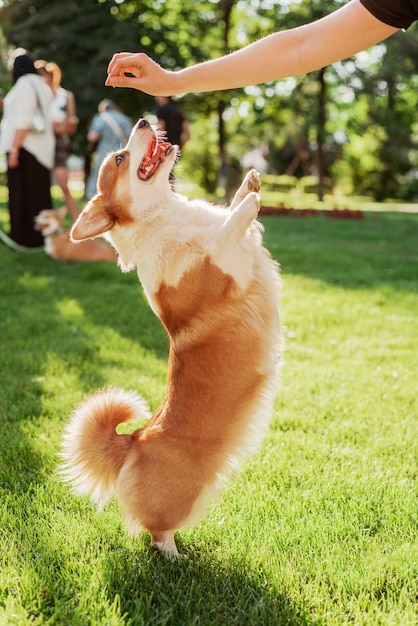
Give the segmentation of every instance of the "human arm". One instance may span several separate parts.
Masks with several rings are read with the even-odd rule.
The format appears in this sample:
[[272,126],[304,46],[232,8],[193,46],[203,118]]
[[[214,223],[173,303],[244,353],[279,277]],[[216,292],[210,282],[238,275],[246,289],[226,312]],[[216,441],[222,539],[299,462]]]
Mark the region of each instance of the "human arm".
[[10,169],[17,167],[19,163],[19,151],[23,144],[24,139],[29,129],[16,129],[12,145],[8,154],[8,165]]
[[94,130],[89,130],[87,137],[88,143],[93,144],[97,144],[97,143],[100,139],[101,135],[98,131]]
[[74,94],[70,91],[67,91],[67,107],[66,130],[67,135],[73,135],[76,131],[78,127],[79,122],[79,118],[77,117],[76,110],[76,106]]
[[[152,95],[176,95],[190,91],[203,92],[242,87],[307,73],[353,55],[387,38],[398,30],[378,20],[361,4],[360,0],[350,0],[347,4],[321,19],[296,28],[272,34],[228,55],[173,72],[165,70],[143,53],[119,53],[114,55],[108,67],[108,75],[106,85],[116,87],[129,87],[138,89]],[[126,77],[125,72],[134,74]]]
[[76,107],[74,94],[66,89],[67,103],[66,114],[65,118],[61,121],[54,121],[53,124],[55,133],[61,135],[72,135],[76,132],[79,123],[79,119],[76,114]]
[[94,152],[97,148],[98,144],[102,137],[103,127],[103,121],[100,114],[95,114],[92,120],[87,133],[88,149],[89,152]]

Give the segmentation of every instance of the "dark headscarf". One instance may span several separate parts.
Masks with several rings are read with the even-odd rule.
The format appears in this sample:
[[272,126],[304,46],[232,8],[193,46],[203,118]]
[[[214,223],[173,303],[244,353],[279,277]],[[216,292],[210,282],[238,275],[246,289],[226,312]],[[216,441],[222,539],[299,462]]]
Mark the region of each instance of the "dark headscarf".
[[34,64],[34,60],[31,55],[27,54],[23,54],[16,57],[13,66],[12,75],[13,85],[22,76],[28,74],[38,74],[38,70],[36,69]]

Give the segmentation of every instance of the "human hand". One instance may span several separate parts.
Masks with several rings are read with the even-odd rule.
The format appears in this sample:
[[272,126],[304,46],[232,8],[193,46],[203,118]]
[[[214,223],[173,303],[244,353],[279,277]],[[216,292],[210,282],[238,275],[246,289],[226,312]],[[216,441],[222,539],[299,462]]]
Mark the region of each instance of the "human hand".
[[125,52],[121,53],[116,53],[112,58],[108,67],[108,75],[105,82],[106,86],[119,87],[128,87],[137,89],[154,96],[159,95],[163,95],[167,96],[175,94],[175,73],[163,69],[154,61],[144,53],[134,53]]
[[11,169],[18,167],[19,163],[19,154],[18,150],[13,149],[9,152],[8,157],[8,167]]
[[66,134],[70,135],[70,136],[74,134],[76,131],[78,127],[79,123],[79,119],[78,117],[74,115],[69,115],[71,116],[67,116],[65,123],[66,128],[65,129]]

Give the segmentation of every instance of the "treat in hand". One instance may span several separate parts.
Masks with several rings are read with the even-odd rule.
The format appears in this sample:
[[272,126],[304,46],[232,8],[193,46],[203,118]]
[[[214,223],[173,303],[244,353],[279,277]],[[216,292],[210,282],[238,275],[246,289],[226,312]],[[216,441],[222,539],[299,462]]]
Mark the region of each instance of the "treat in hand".
[[140,75],[140,70],[134,67],[125,67],[120,70],[119,74],[120,76],[135,77],[139,77]]

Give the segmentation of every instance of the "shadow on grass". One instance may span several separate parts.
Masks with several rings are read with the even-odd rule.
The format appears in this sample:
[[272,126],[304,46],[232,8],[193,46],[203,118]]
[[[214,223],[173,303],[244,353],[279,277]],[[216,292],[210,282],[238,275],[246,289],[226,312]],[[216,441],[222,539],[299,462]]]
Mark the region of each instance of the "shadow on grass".
[[202,557],[193,553],[176,562],[170,562],[156,550],[150,548],[148,562],[134,561],[131,553],[115,555],[107,559],[104,575],[110,603],[118,596],[121,615],[125,615],[127,625],[142,623],[146,624],[232,626],[278,626],[282,625],[313,626],[315,622],[311,621],[303,608],[294,605],[285,594],[275,589],[265,573],[257,572],[243,560],[236,560],[232,554],[225,562]]
[[363,220],[345,220],[331,219],[324,216],[312,217],[262,217],[265,228],[264,241],[274,257],[280,261],[284,277],[292,274],[320,280],[329,284],[349,288],[372,288],[386,286],[397,290],[416,291],[417,287],[416,277],[418,270],[418,263],[416,243],[418,239],[418,214],[386,213],[366,213]]
[[[3,354],[10,356],[9,368],[14,365],[20,376],[15,385],[20,388],[40,375],[47,353],[51,350],[68,363],[68,368],[78,372],[81,388],[87,383],[92,387],[101,385],[103,381],[99,372],[102,359],[99,355],[101,344],[87,326],[93,324],[97,328],[112,328],[118,334],[139,344],[159,358],[166,358],[168,344],[165,333],[146,301],[135,274],[123,276],[117,267],[110,264],[73,264],[57,263],[44,255],[28,256],[15,255],[0,245],[0,261],[7,270],[7,276],[0,277],[0,329],[3,340]],[[22,394],[19,401],[25,401]]]
[[[43,480],[42,475],[51,464],[47,451],[45,456],[37,450],[37,443],[32,440],[33,426],[39,419],[66,420],[76,404],[88,393],[108,384],[106,367],[122,369],[116,344],[115,354],[110,357],[103,354],[104,343],[100,330],[113,329],[117,335],[126,338],[158,359],[167,360],[167,341],[165,332],[149,307],[142,292],[135,273],[123,276],[118,268],[111,264],[72,264],[58,263],[41,253],[16,254],[0,244],[0,262],[3,268],[0,278],[1,385],[0,390],[0,453],[2,461],[0,468],[0,485],[17,492],[25,491],[31,483]],[[69,392],[64,388],[69,380]]]
[[[37,533],[33,524],[28,531],[22,525],[15,538],[26,561],[25,575],[29,567],[32,583],[29,591],[25,588],[25,579],[21,593],[26,617],[44,623],[80,625],[109,624],[128,626],[146,625],[159,626],[319,626],[319,622],[309,616],[307,608],[290,599],[286,593],[286,584],[275,586],[268,574],[232,552],[222,560],[199,554],[191,550],[189,554],[179,545],[186,558],[172,563],[141,539],[126,546],[123,537],[99,537],[94,516],[89,519],[88,510],[79,511],[74,510],[75,519],[80,523],[80,545],[63,546],[63,530]],[[93,534],[86,541],[84,533],[86,524],[91,524]],[[32,595],[35,589],[39,590],[39,596]],[[33,513],[37,506],[32,502]]]

